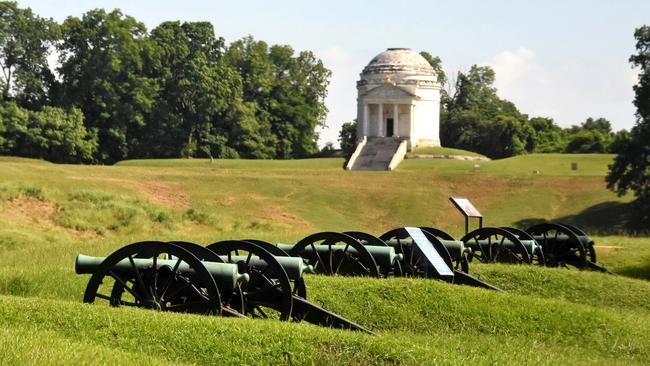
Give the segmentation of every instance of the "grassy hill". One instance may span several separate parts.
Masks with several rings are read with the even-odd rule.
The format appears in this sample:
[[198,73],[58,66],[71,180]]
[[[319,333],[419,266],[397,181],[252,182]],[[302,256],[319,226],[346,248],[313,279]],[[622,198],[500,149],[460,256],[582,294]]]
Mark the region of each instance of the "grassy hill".
[[[0,255],[0,356],[5,364],[61,363],[276,364],[644,364],[650,363],[650,238],[634,237],[635,223],[627,208],[628,198],[620,198],[604,188],[604,177],[611,155],[532,155],[480,163],[480,170],[474,170],[474,162],[437,160],[405,160],[395,172],[343,172],[343,159],[317,159],[286,161],[206,160],[152,160],[126,161],[113,166],[60,165],[20,158],[0,158]],[[380,234],[396,226],[419,225],[436,226],[460,236],[464,220],[447,199],[454,194],[468,196],[485,216],[487,225],[524,225],[541,220],[568,220],[598,234],[596,243],[610,247],[599,251],[599,261],[619,275],[521,266],[471,264],[472,272],[508,291],[504,294],[419,279],[307,278],[309,298],[376,331],[378,336],[320,328],[311,325],[173,314],[80,304],[87,277],[74,275],[73,264],[75,254],[106,255],[128,243],[144,239],[193,241],[205,244],[221,239],[253,237],[274,242],[292,242],[316,231],[356,229]],[[578,162],[578,171],[571,170],[572,162]]]

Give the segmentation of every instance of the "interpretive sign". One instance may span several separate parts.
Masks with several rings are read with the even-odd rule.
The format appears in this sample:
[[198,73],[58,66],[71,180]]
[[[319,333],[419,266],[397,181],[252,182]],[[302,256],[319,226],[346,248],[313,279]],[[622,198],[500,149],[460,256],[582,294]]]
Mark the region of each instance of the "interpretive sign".
[[450,197],[450,199],[455,206],[462,212],[464,216],[469,217],[482,217],[482,215],[467,198],[463,197]]
[[422,252],[428,261],[440,276],[454,276],[454,273],[445,262],[438,252],[427,238],[420,228],[414,227],[405,227],[406,230],[417,246]]

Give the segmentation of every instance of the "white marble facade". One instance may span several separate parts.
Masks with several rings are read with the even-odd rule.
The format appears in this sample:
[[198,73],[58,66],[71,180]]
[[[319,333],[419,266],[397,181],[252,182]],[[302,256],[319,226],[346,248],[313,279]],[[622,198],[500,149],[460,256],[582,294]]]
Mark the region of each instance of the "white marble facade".
[[358,94],[357,135],[360,140],[364,137],[396,137],[409,140],[409,148],[420,146],[439,146],[439,122],[440,88],[435,71],[426,60],[416,52],[405,48],[389,48],[372,59],[363,70],[357,83]]

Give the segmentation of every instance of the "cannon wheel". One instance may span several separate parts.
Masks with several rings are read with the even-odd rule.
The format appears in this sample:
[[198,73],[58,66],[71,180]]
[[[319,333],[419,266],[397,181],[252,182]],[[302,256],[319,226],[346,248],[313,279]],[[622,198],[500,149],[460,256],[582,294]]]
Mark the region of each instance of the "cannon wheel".
[[[583,237],[588,238],[588,242],[585,248],[587,252],[587,257],[592,263],[596,263],[596,254],[594,246],[594,241],[588,236],[586,232],[579,228],[575,226],[568,224],[562,223],[558,223],[561,225],[568,228],[579,236]],[[584,242],[583,245],[584,247]]]
[[[299,241],[290,251],[290,255],[302,257],[307,247],[311,247],[315,255],[314,257],[308,260],[316,272],[329,275],[363,276],[380,277],[376,262],[373,257],[363,245],[358,240],[351,236],[342,233],[330,232],[321,232],[306,237]],[[324,245],[329,246],[328,255],[322,257],[317,250],[317,245]],[[338,243],[344,243],[345,245],[342,251],[333,251],[331,247]],[[357,253],[352,254],[348,250],[351,246]]]
[[[434,236],[438,239],[455,241],[456,239],[452,236],[444,231],[436,228],[430,227],[419,227],[423,232],[427,232]],[[457,259],[455,265],[455,269],[459,269],[465,273],[469,273],[469,261],[468,254],[469,250],[466,248],[464,253],[462,253],[461,258]]]
[[440,239],[445,240],[456,240],[455,238],[446,232],[436,228],[430,227],[420,227],[421,230],[426,231]]
[[[130,244],[120,249],[105,258],[90,279],[86,288],[83,302],[92,303],[97,299],[107,300],[113,306],[130,306],[146,308],[164,311],[187,312],[209,314],[220,314],[222,309],[220,293],[212,276],[197,257],[185,249],[170,243],[149,241]],[[131,264],[133,271],[127,274],[114,272],[114,266],[123,260],[128,260]],[[134,262],[134,258],[150,258],[152,263],[151,267],[144,269],[137,269]],[[158,266],[156,260],[164,256],[177,259],[173,269],[166,266]],[[194,274],[179,272],[179,266],[184,263],[194,270]],[[122,295],[125,290],[133,297],[133,301],[126,301],[122,299]],[[106,295],[102,290],[108,289],[112,284],[111,295]],[[115,291],[116,287],[120,287],[121,291]],[[178,297],[182,293],[184,297]]]
[[[265,241],[254,239],[247,239],[243,241],[252,243],[257,245],[261,247],[266,250],[274,256],[285,257],[291,256],[285,251],[277,246]],[[294,288],[293,293],[305,299],[307,298],[307,292],[305,282],[303,278],[299,278],[301,279],[294,280]]]
[[[517,228],[511,227],[502,227],[500,228],[508,231],[512,233],[518,237],[520,241],[523,240],[532,240],[536,242],[533,236],[529,234],[523,230]],[[532,262],[541,265],[545,265],[545,261],[544,252],[538,242],[538,246],[539,245],[533,253],[528,253],[532,258]]]
[[[269,252],[258,245],[245,241],[230,240],[213,243],[206,247],[218,255],[226,256],[225,262],[238,264],[240,273],[247,273],[251,276],[248,284],[244,285],[240,292],[233,295],[231,299],[235,309],[242,309],[242,314],[257,318],[268,318],[269,316],[264,309],[272,309],[278,312],[280,320],[289,320],[291,316],[293,303],[291,283],[285,271],[278,261]],[[266,263],[266,268],[257,268],[249,264],[253,255]],[[247,255],[246,261],[234,262],[232,255]]]
[[[587,250],[580,239],[578,234],[569,228],[563,225],[555,223],[542,223],[531,227],[525,230],[528,233],[533,236],[543,236],[540,244],[544,251],[546,259],[546,265],[553,267],[571,265],[581,269],[587,267],[587,256],[595,262],[595,252],[590,244],[591,249]],[[561,243],[557,241],[558,236],[565,235],[568,237],[568,241]]]
[[[381,235],[380,238],[385,241],[392,239],[397,239],[399,246],[399,250],[403,257],[403,267],[405,275],[410,276],[418,276],[427,277],[430,275],[422,272],[424,265],[424,257],[420,251],[411,250],[410,246],[402,245],[401,240],[410,237],[407,230],[404,228],[396,228]],[[428,239],[450,269],[455,268],[451,256],[446,248],[436,236],[422,229],[422,231],[427,239]]]
[[257,245],[268,251],[268,252],[274,256],[282,256],[286,257],[290,256],[287,252],[277,246],[272,244],[265,241],[254,239],[245,239],[244,241],[252,243]]
[[182,241],[171,241],[170,243],[178,246],[188,251],[197,257],[199,260],[204,261],[222,263],[226,262],[214,252],[198,244]]
[[[391,247],[379,238],[375,236],[368,233],[357,231],[349,231],[343,233],[350,236],[351,236],[361,242],[365,241],[365,245],[376,246]],[[401,264],[399,260],[395,260],[393,264],[389,267],[380,267],[380,272],[383,277],[387,277],[391,274],[396,277],[400,277],[404,276]]]
[[[479,228],[465,235],[461,240],[473,250],[473,255],[480,261],[484,263],[504,262],[525,263],[532,264],[532,257],[518,238],[512,233],[506,230],[499,228]],[[514,251],[503,246],[505,240],[511,241],[515,247]],[[487,241],[487,245],[481,241]]]

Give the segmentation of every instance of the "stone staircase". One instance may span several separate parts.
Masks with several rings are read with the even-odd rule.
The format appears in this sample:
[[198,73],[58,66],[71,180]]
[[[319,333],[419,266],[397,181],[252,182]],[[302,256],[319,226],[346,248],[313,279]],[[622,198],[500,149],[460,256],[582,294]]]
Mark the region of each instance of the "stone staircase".
[[351,166],[351,170],[389,170],[389,166],[399,147],[401,142],[399,138],[386,137],[370,137]]

